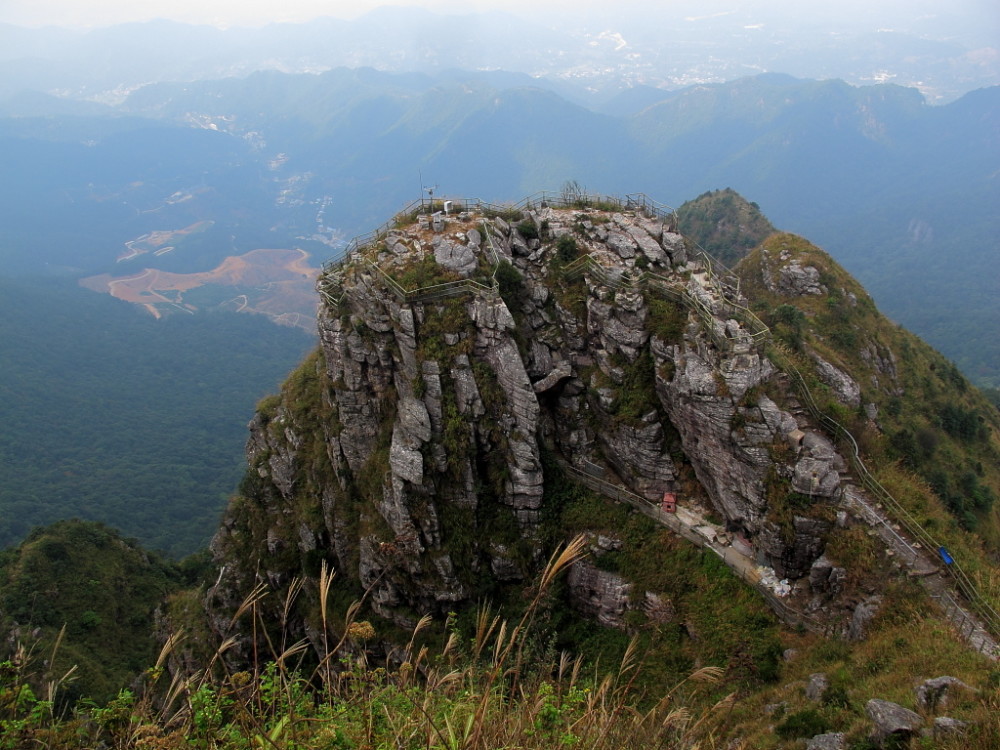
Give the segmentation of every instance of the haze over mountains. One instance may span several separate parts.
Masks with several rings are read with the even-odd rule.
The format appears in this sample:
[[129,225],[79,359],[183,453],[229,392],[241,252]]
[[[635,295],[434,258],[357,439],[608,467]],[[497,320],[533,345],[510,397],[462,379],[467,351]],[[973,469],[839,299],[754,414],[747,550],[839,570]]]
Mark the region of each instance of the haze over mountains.
[[474,12],[480,3],[446,15],[419,8],[381,7],[353,19],[321,18],[305,23],[270,24],[259,28],[192,26],[162,20],[77,31],[48,27],[36,29],[0,26],[5,43],[0,54],[0,93],[13,93],[20,87],[65,92],[110,102],[139,85],[158,80],[193,80],[240,76],[262,69],[315,73],[335,67],[374,67],[389,71],[438,71],[450,68],[517,71],[544,78],[591,105],[619,90],[637,87],[674,88],[697,83],[720,82],[760,72],[777,71],[812,78],[840,78],[855,84],[889,82],[918,87],[933,101],[949,101],[974,88],[1000,83],[1000,64],[995,47],[1000,19],[976,9],[952,6],[944,13],[938,3],[925,0],[904,5],[843,3],[834,8],[798,8],[788,3],[683,2],[635,3],[605,8],[580,3],[570,12],[551,3],[536,3],[528,10]]
[[[370,230],[420,194],[421,182],[439,186],[439,194],[511,200],[573,180],[602,193],[642,192],[675,207],[707,190],[730,186],[759,205],[776,226],[808,236],[831,252],[866,285],[891,316],[929,340],[981,384],[998,383],[1000,351],[992,333],[1000,327],[997,255],[1000,151],[1000,87],[980,89],[944,106],[929,106],[918,91],[889,84],[855,87],[840,81],[808,81],[774,73],[671,91],[632,91],[604,104],[601,111],[583,106],[522,75],[496,72],[389,73],[368,68],[337,68],[317,75],[264,71],[216,81],[149,84],[112,108],[36,93],[0,101],[0,136],[9,167],[2,183],[3,259],[8,272],[65,271],[80,275],[136,273],[147,267],[185,273],[210,271],[227,258],[262,248],[303,248],[317,261],[335,253],[347,237]],[[181,231],[203,221],[212,223],[171,252],[127,258],[124,246],[150,232]]]
[[[63,334],[84,344],[101,328],[71,315],[83,292],[68,294],[66,280],[116,295],[173,322],[207,310],[241,310],[312,331],[312,273],[325,258],[337,255],[350,237],[378,226],[433,184],[437,194],[509,201],[574,180],[591,191],[615,194],[641,192],[676,207],[708,190],[731,187],[756,203],[778,228],[801,233],[827,249],[869,288],[881,308],[950,357],[979,384],[1000,384],[1000,279],[996,262],[1000,232],[1000,59],[994,26],[914,12],[903,25],[878,26],[875,10],[837,19],[821,10],[807,23],[762,10],[719,3],[698,13],[683,4],[649,13],[563,15],[555,25],[540,6],[530,17],[497,12],[444,15],[417,9],[381,9],[353,19],[223,30],[162,20],[81,31],[0,25],[0,263],[7,280],[10,335],[29,329],[24,320],[57,320]],[[296,362],[306,344],[298,337],[259,376],[240,385],[243,404]],[[190,347],[212,350],[211,368],[231,354],[210,343],[201,324],[189,327]],[[240,412],[217,455],[236,456],[248,413]],[[56,470],[46,473],[46,497],[73,497],[72,483]],[[124,324],[120,306],[106,329],[148,339],[151,328]],[[71,395],[81,405],[105,397],[96,391]],[[26,403],[16,382],[8,382],[11,404]]]
[[[507,0],[503,12],[478,12],[489,0],[471,0],[455,15],[392,7],[342,20],[223,29],[178,23],[179,13],[209,13],[231,0],[6,0],[0,23],[0,599],[0,680],[18,700],[0,710],[0,746],[233,746],[262,743],[341,747],[442,739],[462,715],[468,747],[671,746],[725,738],[758,748],[805,741],[862,748],[906,743],[878,714],[913,706],[927,742],[964,750],[1000,747],[995,661],[1000,630],[1000,416],[951,362],[881,314],[878,307],[934,343],[980,384],[1000,386],[1000,215],[1000,14],[983,0],[917,0],[811,6],[786,0],[655,1]],[[162,1],[174,20],[80,30],[30,27],[47,18],[93,23],[99,13],[145,14]],[[432,197],[481,197],[433,223],[412,208]],[[342,265],[320,265],[377,226]],[[666,695],[651,714],[628,696]],[[182,561],[166,564],[121,533]],[[603,710],[635,725],[591,724]],[[248,20],[266,0],[237,0]],[[544,189],[559,197],[506,206]],[[278,13],[324,0],[285,0]],[[698,246],[735,267],[726,275]],[[479,731],[514,726],[523,738]]]

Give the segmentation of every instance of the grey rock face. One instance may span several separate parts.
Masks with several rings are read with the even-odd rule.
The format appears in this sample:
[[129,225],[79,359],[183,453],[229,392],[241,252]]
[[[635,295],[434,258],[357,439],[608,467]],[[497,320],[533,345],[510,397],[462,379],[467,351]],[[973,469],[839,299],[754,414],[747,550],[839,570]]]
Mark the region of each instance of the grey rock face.
[[825,556],[821,556],[813,562],[809,572],[809,582],[811,591],[814,595],[831,597],[839,594],[843,587],[846,576],[846,569],[833,565]]
[[792,480],[792,490],[810,496],[834,497],[840,489],[840,472],[846,470],[846,463],[827,438],[812,430],[805,432],[801,443],[802,455],[795,465]]
[[817,373],[822,381],[832,389],[836,398],[846,405],[856,408],[860,405],[860,398],[861,392],[860,387],[856,381],[844,372],[828,362],[814,352],[809,353],[815,364]]
[[390,451],[390,467],[394,476],[417,485],[421,484],[423,480],[423,456],[418,447],[410,447],[403,441],[400,431],[395,431],[393,435]]
[[573,373],[572,367],[567,363],[563,362],[553,367],[551,371],[541,380],[533,384],[533,388],[536,393],[542,393],[551,389],[565,379],[572,377]]
[[667,253],[655,238],[656,234],[654,228],[649,226],[641,227],[633,226],[628,229],[630,235],[639,247],[646,259],[654,264],[669,265],[670,259]]
[[878,595],[873,595],[858,604],[854,611],[848,630],[847,636],[849,640],[856,641],[864,640],[866,636],[868,623],[877,615],[882,601],[882,597]]
[[579,610],[607,627],[624,628],[623,617],[628,605],[632,585],[616,574],[600,570],[584,559],[573,564],[569,571],[567,581],[569,587],[571,603]]
[[762,525],[757,540],[758,549],[772,566],[779,577],[784,578],[797,579],[807,575],[814,561],[823,553],[825,534],[830,525],[824,521],[793,515],[793,534],[791,540],[775,525],[767,522]]
[[806,750],[846,750],[847,745],[846,734],[842,733],[824,733],[826,734],[817,735],[810,739],[806,745]]
[[612,231],[607,238],[607,246],[624,259],[634,258],[636,253],[636,242],[630,235]]
[[[508,302],[487,290],[443,300],[398,297],[379,273],[361,264],[345,269],[338,280],[339,302],[324,308],[319,325],[321,356],[310,414],[292,400],[252,423],[247,457],[263,488],[226,526],[213,550],[231,543],[274,551],[271,580],[289,580],[301,554],[327,551],[340,575],[370,586],[375,611],[404,626],[416,614],[445,612],[472,592],[473,582],[485,572],[507,582],[530,576],[543,552],[537,534],[544,509],[542,444],[563,458],[653,501],[696,480],[699,494],[760,561],[773,565],[779,578],[810,576],[810,587],[824,608],[839,592],[842,570],[819,562],[828,525],[804,509],[779,529],[767,501],[776,481],[820,503],[839,498],[844,461],[834,446],[799,417],[772,362],[749,340],[697,255],[689,256],[682,236],[664,230],[662,222],[626,213],[561,212],[546,208],[530,214],[537,227],[548,220],[550,236],[571,236],[592,262],[578,279],[563,278],[553,261],[555,243],[524,240],[515,228],[499,219],[449,217],[445,230],[428,240],[429,227],[394,229],[372,259],[388,275],[430,258],[447,270],[480,280],[482,254],[492,247],[519,270],[524,293]],[[646,591],[629,603],[628,582],[582,564],[573,572],[578,607],[619,628],[628,607],[641,608],[653,620],[668,622],[676,617],[668,598]],[[650,288],[635,281],[646,268],[697,299],[702,316],[680,305],[673,325],[656,327]],[[772,282],[802,295],[815,293],[815,269],[770,258]],[[257,573],[232,564],[221,587],[235,589]],[[494,518],[503,518],[503,542],[489,536]],[[455,559],[456,549],[472,550],[469,559]],[[457,546],[448,534],[470,537]]]
[[820,283],[820,273],[815,267],[801,264],[798,259],[792,257],[786,248],[776,253],[772,252],[763,254],[764,282],[769,291],[788,297],[826,294],[827,289]]
[[815,673],[810,675],[805,692],[806,698],[811,701],[817,702],[821,700],[825,692],[829,685],[829,681],[825,673]]
[[872,735],[877,741],[881,741],[894,734],[905,739],[918,731],[923,724],[923,719],[917,714],[897,704],[888,701],[877,699],[871,699],[866,703],[865,710],[874,727]]
[[802,266],[794,261],[780,269],[780,276],[777,285],[780,292],[788,296],[819,295],[824,294],[826,290],[819,282],[820,274],[816,268],[811,266]]
[[[770,463],[765,450],[758,450],[753,446],[741,446],[733,437],[732,422],[737,410],[732,399],[726,392],[711,361],[701,352],[687,346],[660,347],[654,343],[653,352],[657,375],[656,390],[670,420],[680,435],[685,452],[691,461],[699,480],[708,491],[714,503],[727,519],[739,519],[748,526],[756,527],[764,515],[764,482]],[[661,375],[671,365],[674,376],[668,380]]]
[[459,244],[447,238],[440,238],[434,241],[434,258],[438,264],[463,276],[470,276],[477,266],[477,255],[473,246]]
[[668,254],[673,265],[676,266],[682,266],[688,263],[688,256],[686,246],[683,238],[680,234],[664,231],[662,238],[662,242],[664,249]]
[[935,717],[931,731],[931,736],[935,738],[966,734],[971,724],[949,717]]
[[875,369],[880,373],[887,376],[893,380],[897,380],[896,361],[895,355],[887,347],[870,344],[861,350],[860,354],[862,358],[867,364]]
[[505,494],[505,502],[518,510],[518,518],[524,523],[535,523],[543,492],[543,477],[536,434],[539,426],[539,405],[517,346],[511,335],[515,323],[503,300],[477,298],[471,305],[471,316],[478,326],[474,349],[476,356],[489,364],[504,395],[505,407],[498,419],[502,431],[508,436],[510,456],[510,475]]
[[455,391],[455,398],[458,410],[460,414],[478,418],[486,412],[468,357],[464,355],[458,355],[454,361],[454,366],[450,372]]
[[613,432],[602,432],[599,437],[606,459],[613,465],[617,472],[636,492],[650,499],[656,499],[671,488],[676,478],[676,471],[664,439],[663,427],[657,422],[637,427],[625,424],[616,425]]
[[915,689],[917,704],[921,709],[932,711],[947,708],[954,695],[963,690],[974,690],[970,686],[957,678],[949,676],[943,676],[926,680]]

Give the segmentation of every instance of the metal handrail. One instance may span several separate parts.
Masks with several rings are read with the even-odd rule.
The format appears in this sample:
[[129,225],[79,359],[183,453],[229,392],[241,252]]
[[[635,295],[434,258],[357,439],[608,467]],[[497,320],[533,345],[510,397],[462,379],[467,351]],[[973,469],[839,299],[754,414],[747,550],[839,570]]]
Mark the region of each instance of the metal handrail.
[[[588,271],[597,277],[603,284],[617,288],[629,286],[654,290],[686,305],[700,318],[703,326],[716,344],[722,347],[730,347],[740,339],[720,335],[716,329],[715,316],[702,299],[692,294],[686,286],[652,272],[646,271],[634,277],[623,276],[616,280],[611,277],[603,266],[592,255],[588,254],[574,261],[563,270],[564,278],[574,279]],[[770,329],[755,315],[744,307],[735,304],[722,298],[720,302],[734,319],[739,320],[747,329],[747,336],[754,342],[764,340],[770,335]]]
[[454,198],[440,197],[435,201],[423,198],[415,199],[394,214],[393,218],[376,229],[351,239],[340,254],[324,262],[322,270],[327,271],[342,264],[358,252],[375,243],[393,229],[401,216],[414,213],[436,202],[452,201],[464,210],[477,209],[481,212],[502,213],[533,210],[535,206],[570,207],[579,206],[583,208],[591,204],[615,204],[625,210],[634,210],[638,208],[665,221],[675,214],[674,209],[664,204],[658,203],[642,193],[629,194],[624,198],[599,194],[585,193],[571,195],[540,190],[512,204],[499,204],[476,198]]
[[[820,410],[806,382],[796,367],[772,342],[767,354],[787,373],[813,417],[836,438],[849,445],[849,462],[859,482],[889,508],[911,535],[931,551],[941,546],[871,474],[862,460],[857,442],[851,433],[838,422]],[[641,193],[629,194],[622,198],[584,193],[573,195],[543,191],[531,195],[514,204],[496,204],[478,199],[451,199],[466,210],[501,213],[531,211],[536,207],[585,207],[589,204],[617,204],[624,210],[637,210],[665,222],[676,219],[676,212],[668,206],[656,202]],[[613,280],[602,266],[588,254],[566,267],[563,272],[567,278],[574,278],[589,269],[604,283],[613,286],[648,286],[693,309],[716,344],[731,345],[736,340],[718,333],[713,312],[685,287],[656,274],[645,272],[636,278]],[[397,296],[408,301],[426,301],[464,293],[495,293],[498,288],[495,276],[500,260],[484,219],[483,225],[495,262],[490,286],[470,279],[406,290],[375,264],[368,260],[368,266],[376,270]],[[351,240],[340,255],[325,262],[316,289],[332,304],[337,305],[347,292],[336,298],[329,292],[330,276],[347,262],[384,238],[394,227],[399,217],[429,205],[422,197],[408,204],[383,226]],[[980,594],[970,578],[956,560],[944,568],[994,635],[1000,635],[1000,615]],[[727,313],[742,324],[753,343],[771,341],[770,329],[749,309],[730,300],[721,292],[719,298]],[[691,240],[701,256],[708,277],[720,293],[727,276],[733,279],[738,291],[740,281],[722,264],[696,242]],[[901,543],[917,554],[912,545],[887,526]],[[722,279],[715,272],[716,268],[726,269]],[[601,481],[588,476],[587,481]]]
[[561,459],[557,459],[558,464],[582,484],[593,490],[614,500],[627,503],[697,546],[712,551],[737,575],[762,595],[785,623],[792,626],[799,625],[827,636],[837,628],[833,625],[825,623],[791,606],[780,598],[757,578],[747,574],[729,558],[733,550],[714,545],[709,539],[683,523],[676,515],[665,513],[656,503],[629,490],[586,473]]
[[[836,438],[842,439],[850,448],[849,461],[857,479],[879,500],[889,506],[895,519],[928,550],[932,551],[942,548],[940,542],[930,535],[875,477],[870,472],[861,458],[859,446],[851,433],[833,418],[821,411],[801,373],[779,347],[773,345],[768,348],[768,357],[777,362],[790,377],[791,381],[799,392],[808,411]],[[953,580],[957,588],[969,602],[983,620],[986,627],[995,636],[1000,636],[1000,614],[984,599],[956,559],[943,568]],[[896,534],[897,538],[916,554],[912,544]]]

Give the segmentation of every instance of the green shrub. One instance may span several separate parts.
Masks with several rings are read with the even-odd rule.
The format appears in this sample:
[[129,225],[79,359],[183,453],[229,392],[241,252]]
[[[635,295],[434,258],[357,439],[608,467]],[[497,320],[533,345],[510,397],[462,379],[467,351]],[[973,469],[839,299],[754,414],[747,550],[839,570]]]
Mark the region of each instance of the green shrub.
[[499,287],[499,292],[502,298],[509,308],[515,309],[528,293],[520,272],[508,261],[502,260],[499,264],[495,273],[495,278]]
[[667,343],[681,342],[688,319],[687,309],[680,303],[654,296],[650,296],[647,300],[649,312],[647,326],[651,333]]
[[557,250],[557,256],[561,262],[568,263],[574,260],[578,257],[579,253],[577,242],[575,238],[567,234],[559,237],[556,244]]
[[529,219],[527,219],[517,224],[516,228],[519,234],[526,240],[539,239],[539,232],[534,222]]
[[815,709],[810,708],[791,714],[782,722],[775,727],[775,732],[781,739],[790,740],[801,738],[810,738],[829,731],[829,722]]

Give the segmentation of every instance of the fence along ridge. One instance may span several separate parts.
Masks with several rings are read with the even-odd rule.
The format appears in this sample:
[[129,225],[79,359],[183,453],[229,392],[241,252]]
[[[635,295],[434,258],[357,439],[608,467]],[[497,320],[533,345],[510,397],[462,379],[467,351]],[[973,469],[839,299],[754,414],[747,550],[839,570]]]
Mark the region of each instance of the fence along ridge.
[[[802,397],[806,408],[819,423],[836,438],[842,438],[850,447],[848,459],[858,481],[877,499],[889,507],[893,516],[923,547],[932,552],[944,546],[931,536],[870,472],[862,459],[856,439],[846,428],[819,408],[808,386],[800,372],[771,339],[769,328],[748,309],[724,299],[725,308],[749,329],[758,328],[751,336],[753,340],[768,343],[767,354],[786,373]],[[953,561],[944,568],[958,590],[966,599],[983,622],[985,630],[995,636],[1000,635],[1000,615],[982,596],[971,579],[957,561]],[[680,300],[695,311],[710,337],[719,345],[720,340],[714,324],[705,319],[705,315],[711,313],[701,300],[692,295],[685,285],[673,283],[655,274],[644,272],[637,281],[655,280],[660,282],[660,290],[668,292],[671,298]],[[612,279],[605,268],[591,255],[586,255],[571,264],[564,271],[572,276],[581,275],[586,267],[608,285],[622,287],[626,282]],[[911,543],[901,537],[889,526],[893,534],[916,556],[918,552]],[[727,336],[723,340],[728,346],[736,340]],[[880,515],[868,506],[875,516]],[[714,278],[709,268],[709,277]]]
[[746,583],[751,586],[765,598],[783,621],[792,626],[800,624],[810,630],[829,636],[836,628],[790,605],[779,597],[759,580],[747,575],[727,558],[727,550],[718,548],[710,540],[676,518],[663,514],[659,509],[656,503],[625,488],[590,475],[562,459],[556,459],[559,466],[590,489],[616,501],[625,502],[698,547],[712,551],[737,575]]
[[[545,191],[539,191],[514,204],[496,204],[477,198],[439,198],[436,202],[422,197],[408,203],[389,220],[375,229],[351,239],[340,253],[325,261],[316,284],[317,292],[332,305],[338,306],[344,295],[334,295],[332,288],[339,286],[338,274],[345,264],[358,258],[362,252],[383,240],[397,225],[401,217],[413,215],[414,219],[426,207],[432,207],[447,200],[456,204],[456,210],[475,210],[481,213],[503,214],[531,211],[536,207],[584,208],[600,204],[613,205],[623,210],[640,210],[666,223],[675,213],[671,207],[659,203],[642,193],[627,194],[625,198],[585,193],[567,195]],[[427,301],[468,292],[477,293],[484,291],[485,286],[470,279],[445,283],[454,285],[454,289],[429,296],[422,295],[424,288],[405,290],[393,279],[375,264],[369,261],[368,265],[390,282],[390,286],[400,299],[412,302]],[[499,257],[484,218],[483,227],[493,258],[492,289],[497,290],[495,278]]]
[[[859,482],[879,500],[889,506],[895,519],[929,551],[945,548],[940,542],[930,535],[876,478],[870,472],[862,459],[857,441],[849,430],[819,408],[803,376],[786,355],[778,349],[770,334],[770,330],[751,310],[725,299],[730,312],[749,328],[760,326],[759,333],[752,334],[755,341],[760,340],[767,344],[767,354],[789,375],[793,384],[803,397],[806,407],[817,421],[836,437],[844,439],[850,446],[849,462]],[[1000,636],[1000,615],[982,596],[964,569],[954,560],[944,567],[958,589],[983,619],[988,629],[995,635]],[[710,263],[729,269],[695,241],[690,240],[709,262],[709,276],[714,277]],[[893,531],[894,535],[916,555],[917,550]]]
[[547,191],[538,191],[513,204],[488,202],[479,198],[452,198],[442,197],[432,200],[421,197],[411,201],[393,215],[392,219],[366,233],[353,237],[340,252],[323,263],[323,272],[329,272],[346,262],[359,251],[376,243],[395,227],[400,218],[409,215],[416,217],[421,210],[451,200],[456,206],[456,210],[476,210],[482,213],[504,214],[531,211],[542,207],[575,208],[583,209],[600,204],[613,205],[622,210],[638,210],[666,222],[676,215],[673,208],[650,198],[643,193],[630,193],[623,197],[589,193],[566,194]]
[[[792,383],[803,397],[806,408],[821,425],[850,446],[849,461],[859,482],[892,510],[896,520],[926,548],[933,551],[942,547],[871,474],[862,460],[856,439],[846,428],[819,408],[806,382],[797,368],[774,343],[769,329],[752,311],[729,300],[723,284],[712,267],[729,269],[693,240],[691,241],[705,261],[707,275],[716,288],[727,311],[748,329],[752,340],[768,342],[767,353],[789,375]],[[467,211],[472,206],[482,212],[506,213],[531,211],[536,207],[586,208],[592,204],[605,203],[627,210],[639,210],[665,222],[676,219],[676,210],[658,203],[642,193],[627,194],[625,198],[584,193],[569,195],[541,191],[528,196],[515,204],[495,204],[477,199],[452,199]],[[412,201],[381,227],[351,240],[340,255],[325,262],[316,288],[329,302],[338,303],[324,286],[325,276],[334,273],[359,252],[381,240],[395,225],[398,218],[428,206],[428,201],[422,198]],[[957,561],[953,560],[945,569],[959,591],[970,603],[993,635],[1000,635],[1000,614],[984,599],[971,579]],[[682,285],[672,284],[663,277],[645,272],[639,278],[639,283],[655,280],[659,288],[695,310],[699,318],[710,311]],[[602,276],[602,282],[610,281],[607,271],[589,253],[563,270],[565,275],[576,264],[588,267]],[[482,292],[481,285],[472,288],[471,280],[464,280],[462,289],[453,293]],[[703,319],[709,335],[718,343],[718,334],[714,326]],[[493,254],[497,257],[490,234],[486,231]],[[733,340],[726,336],[722,341],[732,345]],[[493,278],[493,291],[497,287]]]
[[[894,497],[869,471],[861,457],[859,447],[855,438],[844,426],[819,409],[806,382],[800,372],[781,350],[773,343],[768,348],[768,355],[773,360],[777,360],[783,370],[790,375],[790,380],[799,392],[808,411],[836,438],[842,438],[850,448],[849,461],[859,482],[880,501],[889,506],[893,516],[924,548],[932,552],[944,548]],[[953,559],[943,567],[958,589],[983,620],[986,629],[995,636],[1000,635],[1000,615],[982,596],[968,575],[957,561]],[[912,544],[903,540],[915,554]]]
[[[740,337],[720,336],[715,326],[716,316],[704,301],[692,293],[687,286],[650,271],[644,271],[637,276],[622,275],[615,279],[596,259],[591,253],[574,261],[564,269],[564,277],[577,278],[588,270],[605,285],[620,288],[624,286],[655,290],[674,300],[683,303],[698,315],[706,330],[716,343],[730,346],[738,341]],[[726,298],[717,280],[712,274],[711,269],[707,268],[709,278],[719,297],[718,301],[730,316],[742,323],[750,339],[755,342],[768,339],[770,328],[748,309]]]
[[376,242],[384,235],[379,232],[368,233],[373,239],[365,245],[356,245],[334,264],[325,264],[324,269],[329,265],[330,270],[325,270],[317,281],[316,289],[332,306],[339,306],[344,294],[336,298],[329,287],[339,285],[341,267],[349,258],[353,258],[380,277],[399,300],[409,302],[423,302],[455,296],[465,293],[482,294],[490,294],[499,291],[496,276],[500,261],[492,236],[484,219],[483,224],[483,233],[488,243],[493,262],[488,284],[478,279],[462,279],[406,289],[376,263],[367,258],[357,257],[359,253]]

